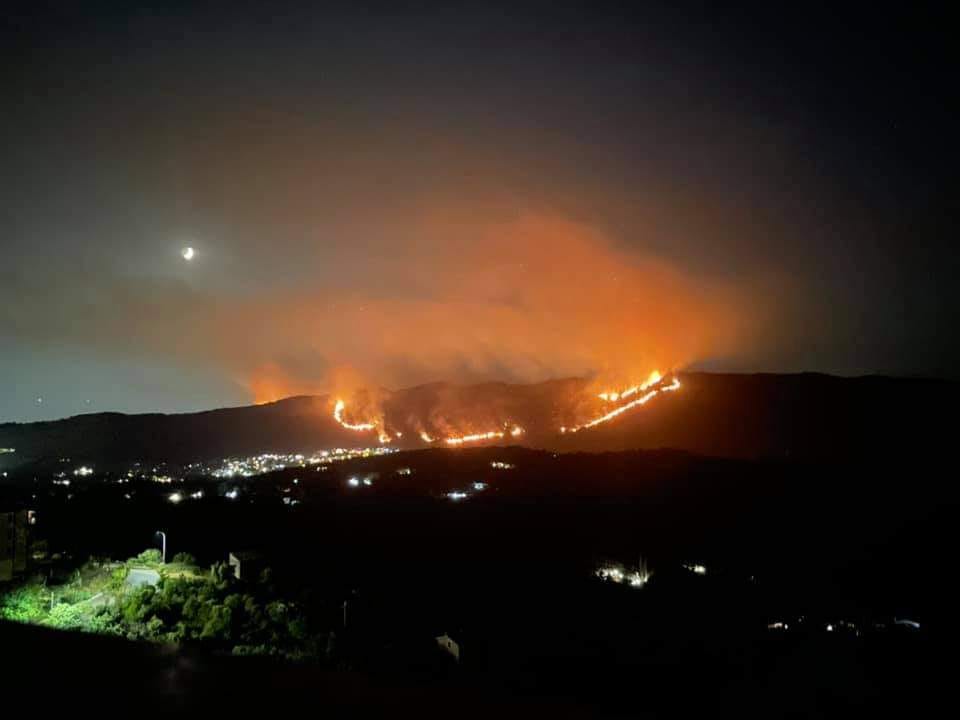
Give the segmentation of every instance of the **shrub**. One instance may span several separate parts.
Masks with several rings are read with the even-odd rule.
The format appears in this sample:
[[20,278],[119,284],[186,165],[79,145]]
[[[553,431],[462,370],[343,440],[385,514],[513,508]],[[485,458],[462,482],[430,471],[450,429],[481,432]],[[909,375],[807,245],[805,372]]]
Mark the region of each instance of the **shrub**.
[[140,553],[136,558],[136,560],[142,563],[153,564],[159,564],[162,559],[161,551],[152,547]]
[[115,591],[119,590],[124,586],[129,568],[123,567],[115,568],[111,573],[109,583],[110,589]]
[[78,606],[65,603],[55,605],[48,615],[45,624],[55,628],[71,630],[78,629],[84,629],[86,625],[85,618],[82,609]]
[[0,600],[0,617],[7,620],[25,623],[36,623],[45,615],[47,604],[37,589],[28,587],[20,587],[6,594]]
[[180,552],[173,555],[172,562],[174,563],[193,566],[196,565],[196,558],[192,554],[185,552]]

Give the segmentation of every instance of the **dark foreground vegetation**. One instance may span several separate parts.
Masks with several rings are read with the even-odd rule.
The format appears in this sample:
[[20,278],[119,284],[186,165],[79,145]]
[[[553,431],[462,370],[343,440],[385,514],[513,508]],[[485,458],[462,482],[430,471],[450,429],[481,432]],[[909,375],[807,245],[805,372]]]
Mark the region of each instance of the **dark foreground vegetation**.
[[[415,712],[424,716],[514,714],[653,716],[735,711],[738,716],[849,716],[874,711],[920,714],[946,686],[955,587],[950,572],[956,497],[930,458],[849,465],[711,460],[668,451],[575,455],[493,448],[476,450],[411,452],[317,468],[296,468],[248,479],[185,482],[183,495],[205,487],[204,497],[171,504],[169,486],[116,484],[94,478],[66,490],[24,477],[17,491],[36,506],[41,559],[6,599],[51,591],[58,599],[39,616],[14,618],[150,641],[144,645],[4,624],[4,643],[25,659],[9,676],[39,687],[59,671],[58,681],[77,689],[123,677],[123,690],[175,709],[206,703],[222,707],[320,697],[335,714]],[[113,585],[114,599],[75,623],[49,620],[60,604],[85,602],[84,594],[65,597],[79,570],[78,594]],[[163,567],[151,555],[119,566],[86,558],[127,557],[141,550],[159,528],[167,533],[171,561]],[[641,587],[597,577],[597,569],[644,567],[653,573]],[[162,575],[156,587],[127,588],[125,574],[146,563]],[[251,571],[237,580],[223,563],[230,553],[241,554]],[[436,644],[444,634],[458,643],[459,662]]]

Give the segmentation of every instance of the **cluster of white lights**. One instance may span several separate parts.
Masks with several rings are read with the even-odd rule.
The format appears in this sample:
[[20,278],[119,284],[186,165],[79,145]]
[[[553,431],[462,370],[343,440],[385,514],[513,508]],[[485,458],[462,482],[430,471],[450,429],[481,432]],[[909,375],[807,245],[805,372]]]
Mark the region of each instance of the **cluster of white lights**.
[[390,448],[373,447],[369,448],[337,448],[319,451],[308,456],[300,453],[290,454],[266,453],[245,458],[225,458],[218,466],[207,468],[208,474],[218,478],[250,477],[293,467],[307,467],[316,466],[318,471],[322,465],[354,459],[380,456],[396,451]]
[[73,475],[84,477],[93,474],[93,468],[86,466],[80,466],[73,471]]
[[[167,497],[168,502],[174,504],[178,504],[186,499],[185,495],[178,491],[170,494]],[[204,496],[204,492],[200,489],[189,494],[189,498],[196,500],[202,499]]]
[[612,582],[616,584],[625,584],[635,588],[641,588],[647,584],[652,576],[652,572],[642,563],[640,567],[633,569],[627,569],[620,565],[602,565],[595,570],[595,575],[602,580]]

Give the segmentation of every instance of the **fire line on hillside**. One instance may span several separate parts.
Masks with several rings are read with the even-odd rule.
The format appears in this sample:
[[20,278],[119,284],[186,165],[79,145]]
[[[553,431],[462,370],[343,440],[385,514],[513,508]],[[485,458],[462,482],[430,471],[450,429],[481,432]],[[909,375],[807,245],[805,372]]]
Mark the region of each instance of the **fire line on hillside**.
[[[580,432],[611,421],[632,409],[644,405],[658,395],[678,390],[681,386],[678,378],[674,375],[668,383],[659,371],[653,371],[645,382],[619,391],[611,391],[600,393],[597,397],[605,403],[621,403],[612,409],[588,421],[572,426],[560,426],[559,433],[563,434]],[[419,430],[419,437],[426,445],[440,441],[449,446],[456,447],[466,444],[502,439],[508,436],[516,438],[524,434],[526,430],[518,424],[507,421],[498,429],[440,437],[436,437],[423,430]],[[342,428],[356,432],[377,432],[379,443],[384,444],[393,442],[393,435],[387,430],[383,421],[351,422],[345,419],[346,402],[338,398],[334,407],[333,418]],[[403,436],[401,432],[397,431],[393,434],[398,438]],[[633,397],[640,393],[639,397]]]

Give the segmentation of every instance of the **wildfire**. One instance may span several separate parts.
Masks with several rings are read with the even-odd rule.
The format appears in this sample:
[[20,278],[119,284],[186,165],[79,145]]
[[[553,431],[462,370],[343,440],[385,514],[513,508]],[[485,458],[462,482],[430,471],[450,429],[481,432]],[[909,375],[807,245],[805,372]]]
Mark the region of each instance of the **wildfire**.
[[[572,427],[561,427],[560,433],[575,433],[581,430],[588,429],[609,421],[619,416],[632,408],[645,404],[658,394],[677,390],[681,386],[679,381],[675,376],[670,384],[657,388],[653,388],[638,398],[620,406],[586,423]],[[654,372],[645,384],[631,389],[631,395],[661,381],[660,373]],[[618,399],[624,397],[623,393],[614,393]],[[612,400],[609,393],[608,397],[600,396],[603,400]]]
[[639,385],[633,386],[626,389],[621,392],[616,391],[600,393],[598,397],[603,400],[609,402],[616,402],[619,400],[625,399],[639,392],[647,390],[662,381],[663,377],[660,372],[655,370],[648,377],[646,381]]
[[[497,439],[502,439],[507,435],[507,431],[489,431],[491,432],[470,434],[461,436],[454,436],[445,438],[444,442],[450,445],[457,446],[466,443]],[[525,433],[524,429],[514,424],[509,431],[510,437],[517,437]]]
[[444,440],[448,445],[460,445],[466,443],[502,438],[506,435],[501,431],[491,431],[486,433],[479,433],[460,436],[449,437]]
[[[664,384],[664,377],[657,371],[653,371],[644,383],[623,390],[601,393],[597,396],[605,402],[618,402],[642,392],[638,397],[622,404],[587,422],[570,427],[560,427],[560,433],[575,433],[608,422],[634,408],[645,404],[659,394],[674,391],[680,388],[680,381],[674,376],[669,384]],[[431,444],[439,440],[450,446],[459,446],[471,443],[503,439],[508,436],[516,438],[524,434],[526,430],[519,425],[508,423],[499,430],[447,436],[442,438],[434,437],[424,430],[419,430],[419,437],[424,443]],[[358,432],[376,431],[381,444],[391,443],[393,439],[382,424],[377,422],[351,423],[344,418],[345,402],[339,398],[335,404],[333,415],[335,421],[345,429]],[[398,439],[402,437],[402,433],[398,430],[395,434]]]
[[333,415],[336,422],[346,429],[354,431],[368,431],[376,429],[376,423],[350,423],[343,419],[343,412],[345,408],[345,404],[342,399],[338,399],[336,403]]

